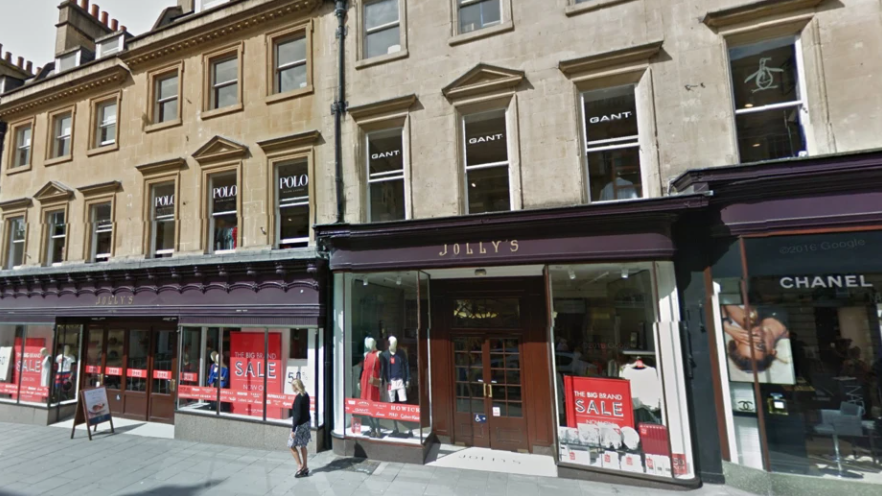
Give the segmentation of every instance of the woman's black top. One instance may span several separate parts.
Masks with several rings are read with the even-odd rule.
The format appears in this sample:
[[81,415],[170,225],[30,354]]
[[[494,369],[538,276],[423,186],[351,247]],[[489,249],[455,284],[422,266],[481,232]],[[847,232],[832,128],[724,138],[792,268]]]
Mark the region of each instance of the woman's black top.
[[309,410],[310,402],[308,393],[298,394],[292,406],[292,431],[296,430],[297,427],[310,421],[310,414]]

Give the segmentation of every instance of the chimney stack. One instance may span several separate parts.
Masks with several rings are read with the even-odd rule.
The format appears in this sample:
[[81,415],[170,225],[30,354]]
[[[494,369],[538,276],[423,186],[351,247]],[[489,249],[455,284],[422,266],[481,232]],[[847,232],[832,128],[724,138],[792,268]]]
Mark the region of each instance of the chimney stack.
[[120,26],[120,30],[124,32],[127,32],[127,27],[125,25],[121,25],[123,26]]
[[18,56],[20,57],[17,57],[17,64],[16,62],[17,67],[18,67],[22,69],[24,68],[24,59],[22,56]]
[[89,8],[89,0],[80,0],[80,7],[88,12]]
[[91,7],[91,15],[97,20],[99,16],[100,6],[94,3]]
[[33,65],[32,61],[27,61],[26,66],[26,71],[30,74],[34,74],[33,71]]
[[89,0],[65,0],[59,6],[59,20],[56,24],[56,37],[55,52],[56,56],[78,48],[84,48],[89,51],[94,52],[96,48],[95,40],[111,33],[108,18],[110,14],[101,12],[100,6]]
[[38,66],[36,69],[36,72],[33,74],[37,75],[42,72],[42,67]]
[[111,24],[110,26],[112,31],[117,32],[119,27],[119,24],[117,19],[112,19]]
[[11,64],[12,62],[12,55],[10,52],[6,52],[5,55],[4,59],[6,62]]
[[109,16],[108,12],[104,11],[102,12],[101,13],[101,17],[100,21],[104,26],[108,26],[109,20]]

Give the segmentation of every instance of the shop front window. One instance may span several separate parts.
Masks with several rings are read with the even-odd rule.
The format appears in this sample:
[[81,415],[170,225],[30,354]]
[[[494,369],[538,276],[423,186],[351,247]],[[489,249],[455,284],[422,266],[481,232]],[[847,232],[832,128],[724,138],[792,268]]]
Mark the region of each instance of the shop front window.
[[321,379],[317,358],[321,345],[318,341],[319,329],[255,328],[183,327],[182,332],[180,371],[181,383],[178,393],[178,410],[222,415],[223,416],[256,419],[287,425],[291,422],[291,408],[296,395],[289,381],[296,378],[303,382],[311,401],[312,425],[316,426],[321,422],[316,407],[321,389]]
[[53,353],[53,324],[40,325],[0,325],[0,401],[6,400],[15,401],[23,404],[46,405],[48,400],[50,387],[55,369]]
[[212,252],[219,254],[232,252],[237,248],[238,230],[238,188],[236,172],[230,172],[210,176],[209,204],[210,210],[210,229],[209,229]]
[[[682,363],[676,325],[671,325],[672,315],[661,308],[674,292],[671,264],[633,263],[560,266],[549,268],[553,303],[553,331],[552,340],[560,464],[578,467],[589,467],[672,478],[692,478],[693,469],[689,447],[684,394],[676,385],[677,370]],[[656,274],[670,274],[663,285]]]
[[82,331],[83,325],[57,325],[56,330],[56,339],[53,365],[54,369],[54,378],[51,382],[52,386],[52,404],[71,401],[76,401],[79,388],[80,361],[78,355],[81,345]]
[[[882,405],[879,379],[882,368],[882,267],[877,256],[882,246],[882,232],[869,232],[749,238],[730,247],[731,256],[721,257],[713,268],[715,301],[726,413],[733,461],[745,466],[775,472],[834,479],[861,479],[868,483],[882,484],[878,468],[878,442]],[[739,264],[742,251],[747,262],[745,274]]]
[[428,351],[420,347],[428,334],[428,299],[428,282],[423,274],[411,272],[346,275],[342,296],[345,301],[345,333],[338,327],[338,339],[344,339],[343,367],[345,431],[340,434],[345,436],[394,443],[421,444],[430,434],[429,409],[427,390],[427,368],[423,369],[420,356]]

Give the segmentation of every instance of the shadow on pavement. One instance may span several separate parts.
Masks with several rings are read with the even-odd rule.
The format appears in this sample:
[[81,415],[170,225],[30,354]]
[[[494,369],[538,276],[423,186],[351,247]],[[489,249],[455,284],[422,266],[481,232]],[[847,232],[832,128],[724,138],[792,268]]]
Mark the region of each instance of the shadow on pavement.
[[314,469],[310,469],[311,474],[331,472],[342,471],[347,471],[361,473],[367,475],[371,475],[379,466],[378,462],[360,458],[338,458],[322,467]]

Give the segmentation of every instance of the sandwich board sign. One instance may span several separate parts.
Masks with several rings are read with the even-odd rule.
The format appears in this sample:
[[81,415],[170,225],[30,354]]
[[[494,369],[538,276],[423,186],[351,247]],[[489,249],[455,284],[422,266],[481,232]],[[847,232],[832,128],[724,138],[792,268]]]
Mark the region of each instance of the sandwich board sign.
[[92,440],[92,431],[90,427],[97,431],[97,425],[105,422],[109,422],[111,427],[111,433],[114,433],[113,422],[106,391],[104,387],[81,390],[71,434],[71,439],[74,439],[74,434],[78,425],[85,423],[88,426],[86,430],[90,441]]

